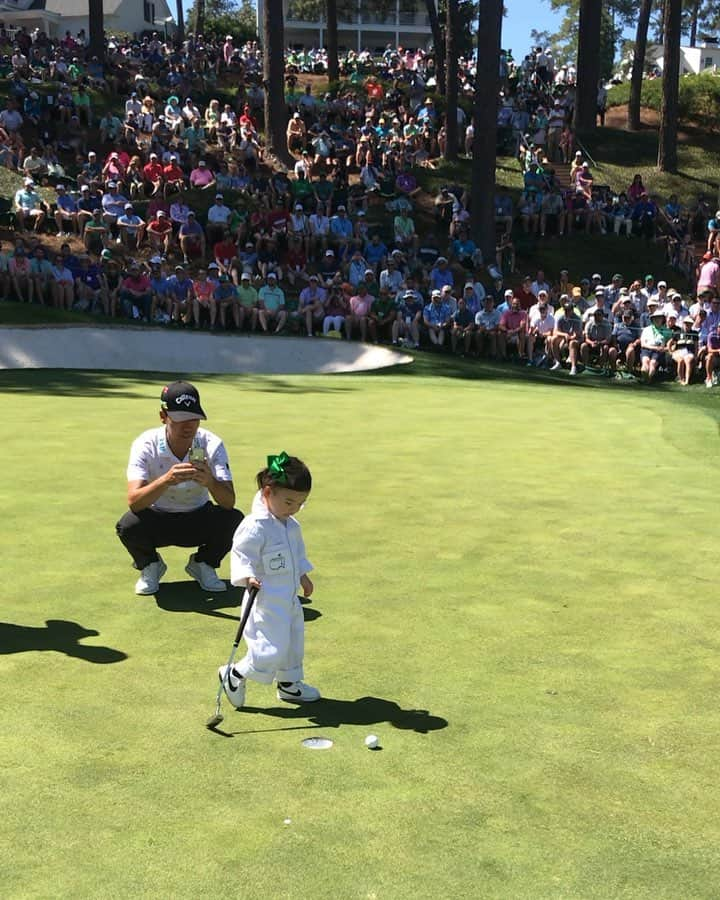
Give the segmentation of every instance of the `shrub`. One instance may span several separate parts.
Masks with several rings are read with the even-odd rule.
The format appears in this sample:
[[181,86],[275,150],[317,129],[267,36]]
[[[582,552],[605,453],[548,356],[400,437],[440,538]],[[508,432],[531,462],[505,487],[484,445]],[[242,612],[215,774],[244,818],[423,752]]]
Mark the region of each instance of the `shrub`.
[[[720,78],[708,72],[698,75],[686,75],[680,79],[679,102],[679,119],[686,124],[694,124],[715,130],[720,119]],[[642,88],[642,106],[650,108],[659,112],[661,108],[662,96],[662,79],[645,79]],[[608,94],[608,106],[614,106],[628,104],[631,85],[627,82],[611,88]]]

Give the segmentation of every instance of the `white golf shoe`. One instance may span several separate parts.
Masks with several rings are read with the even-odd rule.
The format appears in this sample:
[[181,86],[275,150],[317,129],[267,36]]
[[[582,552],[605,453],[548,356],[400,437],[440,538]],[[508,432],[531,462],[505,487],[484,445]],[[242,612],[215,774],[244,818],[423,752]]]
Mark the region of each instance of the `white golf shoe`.
[[216,570],[206,563],[196,561],[195,554],[192,554],[189,558],[185,570],[191,577],[195,579],[204,590],[211,592],[222,592],[227,590],[227,586],[225,582],[217,576]]
[[135,592],[139,595],[151,595],[158,592],[160,579],[166,574],[167,567],[161,556],[158,553],[158,560],[149,564],[143,568],[135,586]]
[[246,689],[246,679],[240,675],[233,667],[228,674],[228,666],[225,665],[218,668],[218,675],[223,687],[224,691],[230,702],[235,708],[240,709],[244,705]]
[[301,703],[315,702],[321,698],[320,690],[301,681],[298,681],[288,684],[277,682],[277,698],[286,702]]

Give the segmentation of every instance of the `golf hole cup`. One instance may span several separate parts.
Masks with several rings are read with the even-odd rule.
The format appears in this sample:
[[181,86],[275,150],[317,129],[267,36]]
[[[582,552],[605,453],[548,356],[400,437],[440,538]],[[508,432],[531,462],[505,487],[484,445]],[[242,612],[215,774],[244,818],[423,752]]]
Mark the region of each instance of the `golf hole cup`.
[[379,740],[377,736],[373,734],[368,734],[365,738],[364,742],[366,747],[371,750],[377,749],[379,745]]

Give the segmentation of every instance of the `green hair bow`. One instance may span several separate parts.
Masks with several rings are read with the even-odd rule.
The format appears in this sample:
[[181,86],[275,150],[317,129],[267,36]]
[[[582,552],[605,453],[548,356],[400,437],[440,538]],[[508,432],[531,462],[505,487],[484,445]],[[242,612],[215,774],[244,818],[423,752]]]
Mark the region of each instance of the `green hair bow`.
[[285,467],[291,458],[288,455],[285,451],[281,451],[279,455],[268,455],[267,460],[267,467],[273,477],[273,480],[283,484],[287,482],[287,475],[285,471]]

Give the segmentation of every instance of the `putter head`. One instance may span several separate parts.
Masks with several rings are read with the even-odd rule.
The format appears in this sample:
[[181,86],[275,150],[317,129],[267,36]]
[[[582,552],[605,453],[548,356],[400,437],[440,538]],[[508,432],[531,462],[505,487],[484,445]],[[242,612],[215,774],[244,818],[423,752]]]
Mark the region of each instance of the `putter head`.
[[215,729],[217,726],[223,722],[224,718],[222,714],[218,713],[218,714],[212,716],[206,723],[206,727],[211,730]]

